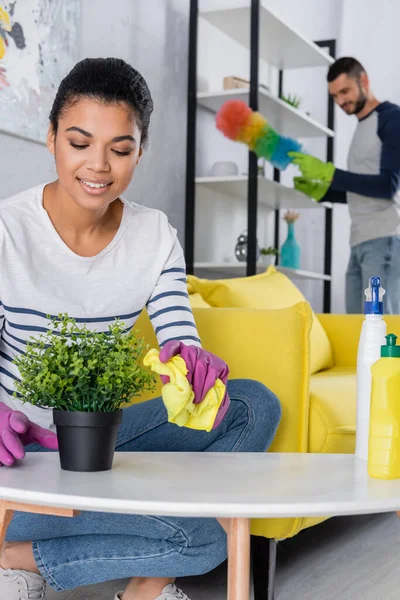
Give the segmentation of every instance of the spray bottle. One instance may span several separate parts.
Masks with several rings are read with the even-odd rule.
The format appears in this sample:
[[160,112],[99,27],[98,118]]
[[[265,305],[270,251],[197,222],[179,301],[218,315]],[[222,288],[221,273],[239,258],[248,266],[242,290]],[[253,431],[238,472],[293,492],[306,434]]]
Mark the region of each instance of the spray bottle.
[[370,277],[369,288],[365,290],[366,300],[364,304],[364,312],[365,316],[359,341],[357,361],[357,399],[356,422],[356,447],[355,454],[359,459],[368,460],[369,427],[370,421],[371,387],[372,378],[371,367],[380,358],[381,348],[385,344],[386,324],[383,318],[383,298],[385,291],[381,286],[380,277]]
[[400,346],[396,344],[397,337],[393,334],[386,335],[387,343],[381,350],[381,357],[372,367],[372,387],[371,400],[368,472],[371,477],[386,479],[400,478],[400,404],[399,400],[400,382]]

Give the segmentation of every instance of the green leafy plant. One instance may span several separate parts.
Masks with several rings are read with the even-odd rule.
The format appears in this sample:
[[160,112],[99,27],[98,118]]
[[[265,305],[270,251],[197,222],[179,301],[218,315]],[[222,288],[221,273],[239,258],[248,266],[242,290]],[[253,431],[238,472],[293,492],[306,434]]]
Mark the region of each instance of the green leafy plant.
[[87,326],[78,326],[75,320],[64,313],[50,321],[49,330],[38,338],[31,338],[27,345],[25,354],[14,359],[21,376],[21,381],[16,383],[15,388],[25,401],[40,407],[49,407],[66,411],[109,412],[117,411],[133,397],[146,390],[154,389],[155,377],[153,373],[142,365],[142,356],[147,347],[143,339],[138,338],[130,331],[127,335],[125,324],[119,320],[115,320],[106,332],[90,331]]
[[263,255],[274,255],[278,256],[280,254],[279,250],[273,247],[269,247],[265,248],[261,248],[260,250],[260,254]]
[[297,109],[300,105],[301,99],[295,95],[292,96],[290,93],[287,97],[283,93],[280,95],[280,99]]

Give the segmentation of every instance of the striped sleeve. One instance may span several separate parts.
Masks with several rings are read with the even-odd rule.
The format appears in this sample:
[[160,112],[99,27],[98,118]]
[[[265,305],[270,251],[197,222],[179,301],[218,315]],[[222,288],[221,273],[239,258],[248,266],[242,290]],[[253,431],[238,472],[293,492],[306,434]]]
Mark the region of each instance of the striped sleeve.
[[147,304],[147,310],[159,343],[160,348],[169,341],[174,340],[182,341],[189,345],[202,346],[198,334],[188,296],[186,281],[186,267],[182,247],[176,237],[173,248],[155,287]]
[[[2,293],[4,293],[4,289],[2,292],[1,277],[1,269],[0,271],[0,333],[1,333],[5,322],[4,307],[2,301]],[[0,238],[0,255],[2,255],[2,241],[1,237]],[[4,264],[4,259],[0,260],[0,264]],[[0,236],[1,236],[1,232],[2,233],[0,229]]]

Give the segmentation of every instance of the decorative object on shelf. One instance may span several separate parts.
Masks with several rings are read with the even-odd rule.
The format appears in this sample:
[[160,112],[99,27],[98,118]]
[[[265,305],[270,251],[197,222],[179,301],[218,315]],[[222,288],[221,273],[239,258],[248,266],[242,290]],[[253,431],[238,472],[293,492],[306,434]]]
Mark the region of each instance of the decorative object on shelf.
[[209,174],[214,177],[225,177],[238,175],[239,170],[237,164],[232,161],[216,161],[213,165]]
[[265,248],[261,248],[260,251],[260,262],[265,266],[274,266],[276,262],[277,257],[279,254],[279,250],[273,247],[267,247]]
[[301,144],[294,139],[281,136],[269,125],[267,120],[258,112],[252,110],[245,102],[238,100],[229,100],[222,105],[216,116],[216,126],[225,136],[232,140],[246,144],[250,150],[254,151],[258,157],[262,157],[269,161],[274,167],[283,170],[293,161],[288,155],[289,152],[299,152],[301,148]]
[[291,96],[291,94],[290,93],[287,97],[282,93],[279,98],[291,106],[297,109],[300,105],[301,99],[295,95]]
[[[236,76],[228,76],[223,79],[223,90],[242,89],[249,89],[250,85],[250,81]],[[260,84],[259,87],[268,92],[270,89],[266,84]]]
[[301,250],[299,245],[296,240],[294,226],[300,215],[295,211],[289,210],[284,213],[283,219],[287,222],[288,228],[288,233],[287,238],[281,248],[281,259],[280,263],[282,267],[286,267],[294,269],[300,269],[300,260]]
[[243,88],[248,89],[251,83],[247,80],[239,77],[233,76],[227,76],[223,78],[223,89],[225,90],[238,89]]
[[[235,249],[235,256],[239,262],[247,262],[248,246],[248,238],[247,231],[245,231],[238,237]],[[257,253],[256,260],[258,260],[260,256],[260,249],[257,241]]]

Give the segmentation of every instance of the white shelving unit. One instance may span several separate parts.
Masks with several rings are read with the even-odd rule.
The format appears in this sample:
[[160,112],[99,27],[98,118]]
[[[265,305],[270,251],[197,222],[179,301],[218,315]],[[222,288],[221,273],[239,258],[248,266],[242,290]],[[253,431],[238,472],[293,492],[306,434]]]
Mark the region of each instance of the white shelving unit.
[[[272,66],[280,69],[328,66],[334,61],[317,46],[308,40],[299,32],[285,23],[269,9],[261,5],[260,10],[260,57]],[[250,11],[248,3],[241,8],[237,8],[203,12],[200,16],[244,47],[250,51],[250,41],[249,37],[250,27]]]
[[[317,45],[308,40],[294,28],[286,24],[272,11],[260,3],[258,16],[259,30],[259,59],[263,59],[271,66],[280,70],[310,67],[327,67],[335,60]],[[275,94],[260,85],[258,92],[258,100],[259,110],[279,133],[285,136],[297,138],[334,138],[334,131],[279,98],[279,94]],[[198,18],[203,19],[249,51],[254,52],[250,43],[251,17],[250,0],[243,0],[243,7],[197,13]],[[272,211],[291,209],[319,209],[331,208],[331,203],[317,203],[303,194],[276,181],[259,176],[257,197],[259,204],[265,206]],[[198,199],[198,210],[201,210],[201,199],[216,193],[243,200],[245,204],[248,200],[248,178],[245,174],[231,177],[194,177],[194,192],[189,192],[186,215],[194,214],[194,194]],[[238,99],[250,104],[250,89],[216,90],[198,93],[192,83],[190,98],[195,98],[198,106],[216,113],[227,100]],[[245,275],[247,265],[195,261],[194,248],[192,252],[192,264],[195,271],[208,272],[214,276],[223,273],[228,277]],[[316,273],[303,270],[286,269],[279,266],[279,270],[291,277],[328,282],[332,279],[328,274]],[[262,265],[256,265],[257,273],[265,269]],[[190,229],[185,242],[190,244]],[[222,160],[230,160],[225,155]],[[189,215],[189,223],[194,224]],[[189,126],[187,135],[191,135]],[[196,149],[192,146],[191,153]]]
[[[272,210],[291,209],[308,209],[313,208],[321,209],[330,203],[316,203],[310,198],[299,192],[293,188],[288,187],[267,178],[260,176],[258,180],[259,190],[259,202],[267,206]],[[202,177],[196,178],[196,186],[207,189],[211,192],[217,192],[232,197],[241,198],[245,203],[247,196],[247,176],[233,176],[229,177]]]
[[[227,276],[241,276],[245,273],[246,265],[242,263],[217,263],[197,262],[194,267],[199,270],[208,271],[217,274],[222,277]],[[276,266],[275,268],[279,271],[294,279],[304,279],[326,281],[331,281],[331,276],[304,270],[291,269],[286,267]],[[257,273],[265,272],[267,268],[265,265],[257,264]]]
[[[297,138],[326,136],[330,137],[334,137],[334,132],[274,95],[270,92],[260,88],[259,95],[260,112],[268,117],[269,123],[284,136]],[[236,90],[226,90],[213,93],[202,92],[197,95],[199,105],[215,113],[219,110],[224,103],[229,100],[241,100],[247,103],[249,102],[249,92],[245,89],[238,89]]]

